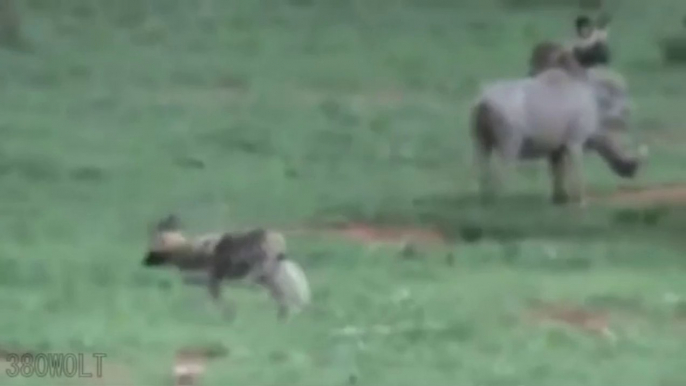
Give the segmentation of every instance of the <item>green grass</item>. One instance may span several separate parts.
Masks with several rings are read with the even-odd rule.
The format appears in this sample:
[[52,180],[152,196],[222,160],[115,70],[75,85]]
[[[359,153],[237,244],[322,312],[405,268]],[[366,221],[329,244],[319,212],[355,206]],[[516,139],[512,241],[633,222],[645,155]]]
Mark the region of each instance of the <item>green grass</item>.
[[[223,345],[230,354],[210,364],[204,385],[371,385],[376,386],[467,385],[680,385],[685,384],[683,327],[673,317],[684,312],[684,208],[670,207],[642,212],[597,206],[584,213],[550,206],[545,164],[509,179],[507,199],[492,208],[477,206],[466,126],[468,107],[481,81],[525,75],[528,51],[539,39],[569,37],[575,8],[502,9],[495,1],[390,2],[298,1],[285,2],[217,1],[208,17],[189,4],[185,10],[171,0],[120,2],[127,7],[108,7],[111,1],[49,2],[34,0],[22,9],[33,53],[0,52],[0,308],[0,348],[40,351],[107,353],[105,375],[148,385],[169,385],[174,352],[184,346]],[[289,240],[292,257],[303,264],[312,282],[314,306],[287,324],[279,324],[267,294],[248,286],[227,287],[226,296],[237,307],[237,319],[230,324],[210,305],[204,289],[184,286],[174,272],[150,272],[140,267],[151,223],[170,212],[178,213],[192,231],[260,225],[282,227],[299,224],[355,221],[436,227],[455,238],[448,247],[420,247],[420,259],[402,260],[394,247],[375,249],[338,240],[298,237]],[[651,145],[651,162],[633,185],[684,181],[686,158],[682,109],[686,99],[686,78],[680,69],[662,66],[657,38],[680,23],[686,3],[660,0],[651,8],[637,0],[611,3],[614,14],[612,37],[617,66],[629,79],[638,108],[633,136]],[[617,341],[609,342],[572,328],[528,323],[521,318],[536,299],[610,309]],[[620,183],[597,159],[589,157],[587,171],[594,190],[610,191]],[[0,374],[0,384],[45,385],[58,383],[39,378],[9,379]],[[460,242],[472,232],[482,236],[477,243]],[[448,252],[455,256],[455,265],[445,264]]]

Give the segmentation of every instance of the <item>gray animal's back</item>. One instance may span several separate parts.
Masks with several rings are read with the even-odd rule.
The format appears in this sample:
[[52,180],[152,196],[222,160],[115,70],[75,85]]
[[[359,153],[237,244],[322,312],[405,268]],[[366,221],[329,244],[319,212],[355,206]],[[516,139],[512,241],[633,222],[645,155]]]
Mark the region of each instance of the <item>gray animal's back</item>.
[[526,84],[530,83],[531,79],[509,79],[495,82],[487,85],[483,87],[478,103],[486,103],[492,108],[500,112],[504,120],[511,126],[525,126],[524,117],[524,95]]
[[497,112],[501,123],[496,127],[490,128],[496,142],[496,147],[503,149],[518,138],[522,142],[516,156],[523,159],[532,159],[544,156],[563,145],[576,142],[582,142],[597,128],[593,121],[598,117],[592,88],[582,79],[578,79],[561,69],[553,68],[544,71],[532,78],[509,79],[497,81],[483,87],[478,103],[487,103],[493,112]]
[[525,98],[525,110],[527,114],[526,119],[532,135],[539,135],[544,143],[579,141],[591,134],[596,128],[593,123],[597,115],[596,105],[591,87],[582,80],[575,79],[559,69],[550,69],[537,76],[534,82],[529,83]]

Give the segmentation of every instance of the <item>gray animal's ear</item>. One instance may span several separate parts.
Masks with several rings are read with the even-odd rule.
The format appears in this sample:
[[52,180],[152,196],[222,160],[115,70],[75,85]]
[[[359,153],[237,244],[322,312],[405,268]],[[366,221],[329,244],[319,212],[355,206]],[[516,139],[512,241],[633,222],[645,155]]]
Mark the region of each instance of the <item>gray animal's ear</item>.
[[169,214],[169,215],[160,220],[155,227],[155,231],[172,231],[180,229],[180,221],[177,215],[173,214]]

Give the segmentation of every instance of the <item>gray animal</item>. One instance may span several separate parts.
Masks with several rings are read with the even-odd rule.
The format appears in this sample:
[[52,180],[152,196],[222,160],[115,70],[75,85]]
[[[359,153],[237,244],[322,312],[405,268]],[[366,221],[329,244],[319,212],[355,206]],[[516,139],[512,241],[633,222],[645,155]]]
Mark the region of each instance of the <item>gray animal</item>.
[[301,309],[309,303],[311,297],[309,284],[301,267],[295,262],[286,258],[286,244],[284,236],[280,233],[262,229],[256,229],[245,232],[223,232],[188,238],[181,233],[178,218],[172,214],[159,222],[154,229],[150,246],[142,265],[149,267],[175,267],[184,272],[205,272],[208,276],[208,287],[211,297],[218,302],[221,296],[221,284],[223,280],[250,280],[266,288],[278,305],[278,315],[280,319],[285,319],[291,311]]
[[554,203],[585,202],[585,186],[582,165],[584,153],[588,150],[596,151],[617,175],[623,178],[633,178],[640,164],[642,156],[631,156],[624,153],[617,142],[614,133],[626,129],[630,108],[627,87],[622,77],[610,70],[596,69],[584,69],[579,67],[569,51],[562,51],[556,61],[560,66],[548,69],[533,77],[497,81],[485,86],[472,108],[470,125],[476,163],[479,170],[481,195],[485,199],[493,198],[500,182],[492,163],[493,154],[497,152],[505,163],[512,163],[518,160],[547,159],[550,167],[552,180],[552,199]]

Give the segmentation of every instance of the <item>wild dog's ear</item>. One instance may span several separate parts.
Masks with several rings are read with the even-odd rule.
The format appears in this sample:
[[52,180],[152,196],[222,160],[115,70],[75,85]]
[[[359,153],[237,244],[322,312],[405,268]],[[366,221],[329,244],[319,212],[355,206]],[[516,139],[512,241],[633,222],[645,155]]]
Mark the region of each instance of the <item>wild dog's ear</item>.
[[177,215],[173,214],[169,214],[169,215],[159,221],[155,227],[155,230],[159,232],[174,231],[180,229],[180,221]]

